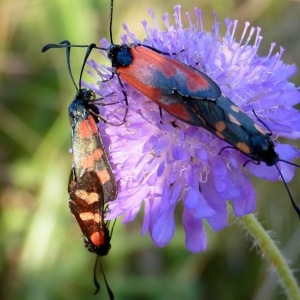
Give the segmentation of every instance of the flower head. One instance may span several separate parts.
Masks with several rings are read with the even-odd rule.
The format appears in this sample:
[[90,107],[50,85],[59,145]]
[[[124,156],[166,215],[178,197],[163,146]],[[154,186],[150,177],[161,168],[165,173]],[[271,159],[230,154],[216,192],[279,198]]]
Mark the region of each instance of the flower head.
[[[168,244],[174,235],[175,227],[174,212],[178,203],[183,202],[182,221],[186,237],[186,247],[193,252],[203,251],[206,247],[206,238],[203,223],[205,219],[214,230],[220,230],[228,225],[227,216],[227,203],[231,201],[235,215],[240,216],[253,212],[255,208],[256,193],[249,179],[244,172],[245,168],[258,177],[270,180],[278,180],[280,176],[275,166],[257,165],[250,163],[243,167],[248,158],[235,149],[220,150],[229,145],[203,128],[191,126],[162,111],[162,117],[156,104],[123,82],[129,105],[126,123],[120,126],[101,124],[100,130],[105,142],[109,147],[110,156],[116,178],[119,184],[119,195],[117,200],[109,203],[110,212],[106,218],[113,219],[122,215],[124,223],[132,221],[143,207],[144,219],[142,230],[142,235],[149,231],[155,244],[162,247]],[[200,70],[212,78],[220,87],[223,93],[254,119],[253,110],[272,131],[275,137],[280,136],[296,139],[300,136],[300,113],[292,107],[300,101],[300,95],[296,87],[286,80],[296,72],[296,67],[286,65],[280,60],[284,49],[273,55],[275,44],[272,44],[268,56],[259,57],[257,53],[261,41],[260,28],[253,28],[247,22],[240,40],[235,40],[235,32],[238,21],[224,20],[227,30],[224,38],[219,37],[219,24],[215,15],[215,23],[211,33],[203,30],[201,11],[195,8],[196,24],[191,21],[191,16],[187,13],[190,28],[184,28],[181,22],[180,5],[174,7],[175,24],[171,25],[167,14],[162,16],[167,30],[162,31],[157,24],[153,12],[149,11],[154,24],[151,28],[146,22],[142,22],[147,38],[144,42],[138,41],[124,24],[126,34],[122,38],[123,43],[136,43],[148,45],[164,52],[168,52],[175,59]],[[106,99],[107,106],[101,107],[104,118],[111,122],[120,123],[124,115],[126,106],[121,87],[116,76],[107,82],[101,82],[111,76],[111,68],[100,66],[94,61],[90,61],[94,75],[98,76],[98,84],[85,84]],[[299,152],[291,146],[276,143],[276,151],[282,159],[291,160],[299,156]],[[279,162],[278,165],[287,182],[293,178],[293,166]],[[101,46],[108,47],[108,42],[104,39]],[[250,40],[255,41],[250,46]]]

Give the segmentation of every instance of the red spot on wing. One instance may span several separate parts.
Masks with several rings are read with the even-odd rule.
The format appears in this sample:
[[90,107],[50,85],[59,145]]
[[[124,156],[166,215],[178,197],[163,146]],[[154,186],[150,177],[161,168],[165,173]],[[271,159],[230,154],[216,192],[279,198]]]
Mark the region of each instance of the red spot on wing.
[[133,46],[130,51],[133,57],[133,64],[142,68],[147,72],[148,71],[152,72],[151,71],[153,68],[158,69],[162,72],[163,72],[165,76],[169,77],[177,75],[176,74],[176,64],[174,64],[175,60],[171,59],[156,52],[146,47],[140,46]]
[[[181,120],[190,124],[191,120],[191,116],[185,104],[184,103],[180,103],[164,104],[163,98],[160,90],[151,86],[146,85],[137,80],[134,76],[138,71],[133,71],[138,68],[135,66],[128,67],[121,67],[117,69],[122,78],[129,84],[135,88],[140,91],[147,97],[164,109]],[[128,68],[131,68],[131,72],[128,72]]]
[[[158,53],[148,48],[141,46],[136,46],[131,48],[131,53],[133,56],[134,65],[140,68],[145,72],[150,72],[154,69],[158,69],[167,77],[176,76],[179,72],[184,77],[188,79],[186,82],[188,88],[191,92],[195,92],[201,90],[208,89],[210,86],[209,82],[196,70],[192,68],[187,65],[177,61],[167,56]],[[136,77],[143,76],[140,72],[136,74]],[[127,66],[127,71],[133,66]]]
[[99,246],[105,244],[105,232],[103,231],[98,231],[100,232],[96,232],[92,233],[90,239],[95,246]]
[[202,90],[207,89],[210,87],[209,83],[199,74],[201,73],[194,71],[196,70],[190,69],[189,71],[185,70],[182,70],[182,67],[183,65],[180,66],[182,72],[183,73],[185,73],[187,79],[186,83],[189,91],[194,92],[198,91],[200,89]]
[[104,151],[99,148],[98,148],[91,154],[87,156],[83,159],[82,159],[81,163],[81,167],[86,169],[93,168],[95,164],[95,161],[99,160],[103,155]]
[[97,174],[98,177],[102,185],[109,181],[110,179],[110,174],[106,171],[108,170],[100,170],[102,171],[98,171]]
[[78,132],[80,136],[80,137],[85,139],[90,138],[93,134],[97,134],[98,132],[98,128],[95,121],[92,116],[88,116],[88,119],[86,120],[81,121],[78,127]]
[[144,95],[153,101],[160,104],[161,95],[161,91],[160,90],[149,85],[145,84],[137,79],[137,77],[140,71],[139,67],[135,65],[131,65],[133,66],[125,67],[119,67],[118,70],[119,75],[120,74],[121,78],[125,80],[127,83],[143,93],[143,95]]
[[168,105],[161,105],[160,103],[160,106],[166,110],[171,114],[175,116],[179,119],[187,123],[191,123],[191,116],[185,105],[180,103],[174,103],[176,104]]

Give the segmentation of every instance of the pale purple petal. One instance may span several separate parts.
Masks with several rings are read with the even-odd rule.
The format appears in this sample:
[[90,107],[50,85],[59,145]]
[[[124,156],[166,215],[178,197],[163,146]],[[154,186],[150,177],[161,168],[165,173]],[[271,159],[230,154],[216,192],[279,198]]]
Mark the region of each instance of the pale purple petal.
[[192,252],[195,253],[206,250],[206,236],[203,224],[201,218],[195,218],[193,210],[189,209],[184,209],[182,217],[182,222],[184,227],[185,233],[185,244],[188,249]]

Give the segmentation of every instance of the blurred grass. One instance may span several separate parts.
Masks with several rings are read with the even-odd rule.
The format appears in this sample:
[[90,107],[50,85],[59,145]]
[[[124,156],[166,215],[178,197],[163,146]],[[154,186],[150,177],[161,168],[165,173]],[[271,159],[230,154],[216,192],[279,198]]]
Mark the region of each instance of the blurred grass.
[[[109,10],[108,0],[60,0],[40,1],[2,0],[0,4],[0,83],[1,91],[0,114],[1,227],[0,248],[0,299],[96,299],[93,295],[92,270],[95,257],[86,251],[80,238],[80,232],[68,209],[66,189],[71,161],[69,150],[70,141],[67,108],[74,95],[74,89],[67,73],[64,51],[54,49],[44,54],[39,53],[44,44],[69,39],[72,43],[87,44],[108,36]],[[241,229],[234,225],[220,232],[212,232],[208,227],[208,251],[191,255],[184,247],[183,229],[179,225],[175,237],[168,247],[161,249],[154,247],[148,235],[140,237],[141,217],[124,227],[119,220],[115,228],[110,254],[103,261],[107,277],[117,299],[285,299],[274,275],[270,271],[244,235]],[[300,63],[299,15],[300,11],[300,1],[238,1],[204,0],[200,1],[182,1],[183,11],[192,11],[194,6],[203,8],[206,29],[210,30],[213,20],[211,11],[216,10],[220,21],[226,17],[248,20],[254,25],[262,27],[264,39],[260,51],[261,55],[267,55],[270,42],[275,41],[286,49],[284,56],[285,63]],[[288,200],[288,196],[281,183],[271,183],[253,179],[258,194],[257,211],[266,228],[273,231],[274,235],[295,270],[300,267],[299,222]],[[116,0],[113,33],[115,43],[122,32],[121,23],[126,22],[130,28],[134,28],[137,35],[143,39],[141,20],[148,19],[147,8],[151,6],[159,20],[163,12],[168,11],[171,17],[173,6],[180,1],[153,1]],[[81,67],[83,55],[82,49],[73,50],[72,66],[75,77]],[[300,198],[298,183],[299,171],[290,186],[296,199]],[[300,79],[299,74],[292,79],[299,86]],[[106,291],[102,291],[99,297],[107,299]]]

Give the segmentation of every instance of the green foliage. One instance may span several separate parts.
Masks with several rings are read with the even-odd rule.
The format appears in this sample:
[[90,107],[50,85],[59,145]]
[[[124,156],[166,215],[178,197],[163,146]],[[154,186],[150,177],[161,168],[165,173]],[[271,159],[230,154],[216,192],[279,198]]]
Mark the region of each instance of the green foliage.
[[[68,209],[67,185],[71,162],[69,150],[70,140],[67,107],[74,95],[74,90],[66,68],[64,51],[57,48],[43,54],[39,51],[45,43],[67,40],[77,44],[90,44],[108,36],[109,6],[108,0],[50,0],[14,1],[2,0],[0,4],[0,81],[1,99],[0,108],[1,210],[0,265],[0,299],[95,299],[93,292],[92,271],[95,257],[86,251],[80,238],[80,232]],[[184,234],[180,225],[173,241],[165,249],[156,249],[148,236],[140,237],[141,216],[130,224],[123,225],[118,221],[113,235],[111,253],[102,259],[106,275],[117,299],[285,299],[272,274],[256,253],[240,228],[232,226],[221,232],[213,232],[208,229],[208,251],[194,255],[184,249]],[[300,7],[299,2],[282,1],[280,9],[286,13],[278,13],[276,0],[271,0],[255,8],[260,1],[203,1],[182,1],[183,11],[192,11],[194,6],[202,6],[205,18],[205,28],[209,30],[213,21],[211,11],[216,9],[220,20],[225,17],[247,20],[263,28],[264,42],[260,51],[267,55],[270,42],[275,41],[287,49],[285,55],[287,63],[300,62],[299,15]],[[281,183],[268,183],[257,180],[258,214],[266,228],[274,231],[281,247],[294,268],[299,268],[300,259],[299,234],[299,223]],[[146,9],[149,5],[149,1],[115,0],[114,37],[118,43],[123,21],[136,30],[137,35],[143,39],[140,20],[149,19]],[[152,0],[150,5],[159,17],[166,10],[172,15],[172,8],[178,1],[165,1]],[[72,54],[72,66],[75,77],[79,72],[84,54],[83,49],[73,49]],[[300,199],[300,193],[295,180],[290,186],[296,199]],[[101,299],[107,298],[105,287],[102,283]],[[299,74],[294,81],[299,84]],[[249,2],[255,3],[248,9]]]

